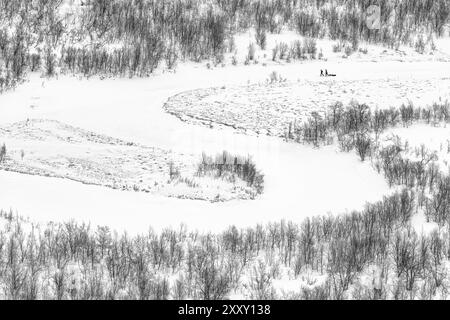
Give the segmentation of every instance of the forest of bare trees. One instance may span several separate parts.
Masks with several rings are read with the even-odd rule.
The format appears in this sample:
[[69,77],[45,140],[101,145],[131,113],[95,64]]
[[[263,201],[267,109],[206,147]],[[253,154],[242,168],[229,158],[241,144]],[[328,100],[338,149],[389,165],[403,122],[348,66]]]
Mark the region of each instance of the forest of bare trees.
[[[189,231],[184,228],[132,237],[111,232],[108,228],[93,229],[88,226],[74,223],[54,224],[38,228],[16,218],[12,214],[2,213],[2,226],[0,234],[0,295],[5,299],[226,299],[232,292],[242,294],[245,298],[262,299],[290,298],[295,299],[400,299],[446,297],[449,288],[447,264],[450,247],[448,224],[428,235],[416,233],[409,225],[411,216],[416,209],[414,195],[406,189],[367,206],[365,210],[342,215],[308,218],[301,224],[283,222],[239,230],[233,226],[221,234],[205,234]],[[273,288],[272,281],[281,277],[281,270],[287,268],[298,278],[305,272],[314,272],[326,276],[326,281],[313,287],[299,287],[295,293],[280,296]],[[382,270],[380,286],[362,285],[356,280],[373,265]]]
[[[396,108],[371,110],[368,105],[352,102],[345,109],[341,102],[332,105],[324,115],[313,113],[309,119],[300,124],[290,123],[286,135],[286,139],[302,143],[310,143],[317,147],[324,144],[330,144],[336,141],[342,151],[347,152],[354,151],[363,162],[369,158],[374,168],[383,175],[390,186],[405,186],[413,193],[418,193],[416,208],[424,212],[428,220],[443,226],[449,222],[450,214],[450,181],[448,173],[439,169],[435,152],[428,150],[425,145],[413,150],[399,139],[395,139],[387,146],[380,144],[380,135],[388,129],[398,126],[410,126],[416,123],[424,123],[428,125],[448,124],[450,120],[450,106],[448,102],[436,103],[429,107],[415,107],[412,103]],[[404,155],[410,151],[414,153],[417,159],[410,159]]]
[[[261,47],[265,46],[266,33],[278,33],[284,28],[294,29],[301,35],[313,38],[326,37],[349,41],[355,49],[361,40],[380,43],[392,47],[402,44],[421,45],[414,40],[414,35],[418,33],[423,37],[435,34],[442,35],[449,20],[450,4],[444,0],[434,1],[384,0],[379,2],[381,8],[382,26],[381,30],[370,30],[365,23],[365,10],[372,2],[368,0],[348,1],[341,0],[332,2],[307,0],[204,0],[200,1],[188,0],[167,1],[151,0],[120,1],[94,0],[79,2],[72,0],[22,0],[12,1],[0,0],[0,92],[17,85],[28,71],[39,71],[48,76],[54,75],[58,72],[77,73],[88,76],[96,74],[108,74],[126,76],[147,76],[162,63],[173,69],[179,60],[199,61],[211,58],[221,61],[225,52],[233,49],[233,35],[255,27],[256,41]],[[68,5],[73,11],[64,11]]]

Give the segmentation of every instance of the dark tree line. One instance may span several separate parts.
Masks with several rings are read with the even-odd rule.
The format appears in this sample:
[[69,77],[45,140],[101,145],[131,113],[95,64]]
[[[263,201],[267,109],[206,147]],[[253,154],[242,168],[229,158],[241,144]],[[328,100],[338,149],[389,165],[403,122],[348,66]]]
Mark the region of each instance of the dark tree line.
[[367,104],[363,104],[353,101],[348,106],[344,107],[342,103],[338,102],[332,105],[324,113],[312,112],[310,116],[306,121],[294,122],[288,123],[285,135],[286,139],[298,142],[310,143],[318,146],[325,143],[330,143],[335,137],[342,148],[347,151],[362,147],[362,144],[368,143],[364,140],[372,136],[377,141],[381,133],[390,128],[401,126],[407,127],[415,123],[421,122],[432,125],[450,122],[450,105],[448,102],[440,103],[435,103],[428,107],[415,107],[411,102],[407,105],[403,105],[398,108],[380,109],[372,110]]
[[209,174],[219,178],[231,174],[231,178],[235,175],[247,183],[249,187],[254,187],[259,195],[262,193],[264,188],[264,175],[257,169],[255,164],[250,157],[242,157],[237,155],[233,155],[225,151],[220,154],[216,155],[215,158],[208,156],[204,153],[202,155],[202,160],[198,166],[197,173],[200,177]]

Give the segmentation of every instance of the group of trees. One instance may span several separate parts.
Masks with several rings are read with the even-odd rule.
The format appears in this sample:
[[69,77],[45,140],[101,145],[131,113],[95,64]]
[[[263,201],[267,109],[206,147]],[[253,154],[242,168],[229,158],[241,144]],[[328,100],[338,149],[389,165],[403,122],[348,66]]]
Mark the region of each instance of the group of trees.
[[[405,1],[399,0],[393,1],[385,0],[376,2],[365,0],[358,0],[354,1],[338,1],[331,5],[301,10],[296,16],[296,23],[299,33],[314,37],[329,36],[333,39],[340,39],[347,40],[355,45],[361,40],[383,43],[392,47],[402,43],[410,43],[414,34],[420,32],[437,33],[440,37],[444,32],[444,27],[449,22],[450,4],[444,0],[440,1]],[[365,11],[372,3],[380,6],[381,30],[369,29],[366,25],[366,18]]]
[[6,158],[6,144],[5,146],[4,142],[0,148],[0,163],[4,162]]
[[[87,225],[71,223],[29,227],[27,223],[9,213],[1,212],[3,222],[0,231],[0,298],[7,299],[225,299],[233,292],[247,298],[264,299],[279,298],[306,299],[404,299],[446,297],[450,284],[446,267],[450,247],[448,226],[428,234],[418,234],[410,227],[411,217],[416,211],[414,194],[405,189],[372,204],[368,204],[364,210],[347,214],[308,218],[301,224],[282,222],[238,230],[235,226],[219,234],[192,232],[183,227],[135,236],[119,235],[105,227],[94,229]],[[285,276],[286,271],[296,278],[306,273],[315,273],[325,277],[325,281],[312,280],[312,284],[299,288],[294,292],[283,294],[276,290],[273,281]],[[374,267],[380,271],[379,277],[371,274]],[[371,279],[368,283],[361,282],[362,275]]]
[[352,102],[345,109],[341,103],[333,104],[323,115],[313,111],[309,119],[299,124],[291,122],[285,135],[287,140],[293,140],[300,143],[310,143],[317,147],[323,144],[329,144],[337,140],[340,149],[345,152],[354,151],[364,162],[368,157],[376,170],[383,174],[390,186],[399,185],[416,192],[418,200],[417,207],[425,212],[426,218],[442,226],[450,220],[450,180],[447,172],[442,172],[439,168],[436,152],[431,152],[423,145],[419,148],[412,149],[397,137],[386,145],[381,143],[379,137],[385,131],[396,126],[409,126],[418,122],[430,124],[450,123],[450,106],[449,102],[441,103],[435,103],[429,107],[415,107],[412,103],[396,108],[371,110],[368,105]]
[[316,147],[324,143],[326,144],[332,142],[335,137],[339,144],[344,151],[348,151],[357,148],[359,153],[363,151],[359,148],[370,149],[366,147],[367,143],[377,142],[380,134],[390,128],[398,126],[409,126],[416,122],[422,122],[428,124],[450,123],[450,103],[446,102],[442,103],[435,103],[428,107],[415,107],[412,103],[404,104],[399,108],[379,109],[373,110],[366,104],[353,101],[345,108],[342,103],[338,102],[330,106],[324,113],[312,112],[310,116],[306,121],[296,122],[289,122],[284,138],[298,142],[313,143]]
[[[220,61],[227,50],[233,50],[233,35],[255,27],[257,44],[264,48],[266,43],[266,32],[278,33],[285,27],[297,30],[301,35],[313,38],[326,37],[348,41],[356,48],[359,40],[380,42],[389,45],[410,42],[413,35],[418,32],[424,32],[442,34],[449,19],[450,5],[446,0],[432,1],[386,0],[380,1],[382,24],[382,30],[369,30],[365,23],[365,10],[372,2],[367,0],[325,2],[312,0],[204,0],[200,1],[190,0],[162,1],[156,0],[114,1],[100,0],[73,1],[53,0],[0,0],[0,90],[15,86],[23,77],[26,71],[40,70],[49,77],[58,72],[81,73],[85,75],[102,74],[145,76],[152,72],[162,61],[170,68],[174,68],[178,59],[199,61],[212,57]],[[302,48],[292,48],[299,49],[291,58],[302,56]]]
[[257,169],[255,164],[250,157],[242,157],[237,155],[233,155],[225,151],[213,158],[203,153],[201,162],[198,166],[197,175],[201,176],[212,175],[218,178],[227,177],[228,179],[237,177],[246,182],[249,186],[254,188],[258,194],[262,194],[264,187],[264,175]]
[[191,59],[196,61],[216,55],[220,55],[224,49],[225,38],[230,35],[228,19],[215,2],[186,0],[180,1],[169,1],[145,0],[141,1],[99,0],[86,1],[38,0],[29,1],[19,0],[14,2],[2,0],[0,4],[0,68],[0,90],[14,85],[23,78],[25,71],[41,70],[46,76],[52,76],[58,71],[90,75],[94,74],[133,75],[144,76],[152,72],[162,61],[166,61],[168,67],[173,68],[178,58]]
[[[272,61],[281,60],[285,60],[288,62],[295,60],[305,60],[309,58],[312,59],[316,59],[318,50],[317,47],[317,43],[316,39],[312,38],[304,38],[302,43],[300,40],[296,40],[290,44],[290,45],[284,42],[277,43],[275,47],[272,50]],[[321,52],[319,55],[319,60],[321,57]]]

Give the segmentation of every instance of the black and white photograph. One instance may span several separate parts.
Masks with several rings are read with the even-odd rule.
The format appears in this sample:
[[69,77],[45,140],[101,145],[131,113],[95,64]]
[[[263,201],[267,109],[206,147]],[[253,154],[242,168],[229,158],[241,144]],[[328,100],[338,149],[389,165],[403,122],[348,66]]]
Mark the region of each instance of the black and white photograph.
[[[167,312],[190,319],[212,319],[223,315],[264,318],[277,315],[276,301],[301,303],[310,300],[450,300],[450,0],[0,0],[0,300],[147,300],[173,303]],[[208,301],[219,302],[220,308],[209,307]]]

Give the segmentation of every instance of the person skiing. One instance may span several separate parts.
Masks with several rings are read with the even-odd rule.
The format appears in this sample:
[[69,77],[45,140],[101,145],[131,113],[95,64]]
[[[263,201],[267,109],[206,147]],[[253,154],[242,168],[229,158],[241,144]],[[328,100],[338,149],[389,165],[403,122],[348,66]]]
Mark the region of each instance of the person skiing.
[[324,73],[322,69],[320,71],[320,76],[323,77],[324,75]]
[[325,76],[329,76],[327,69],[325,69]]

